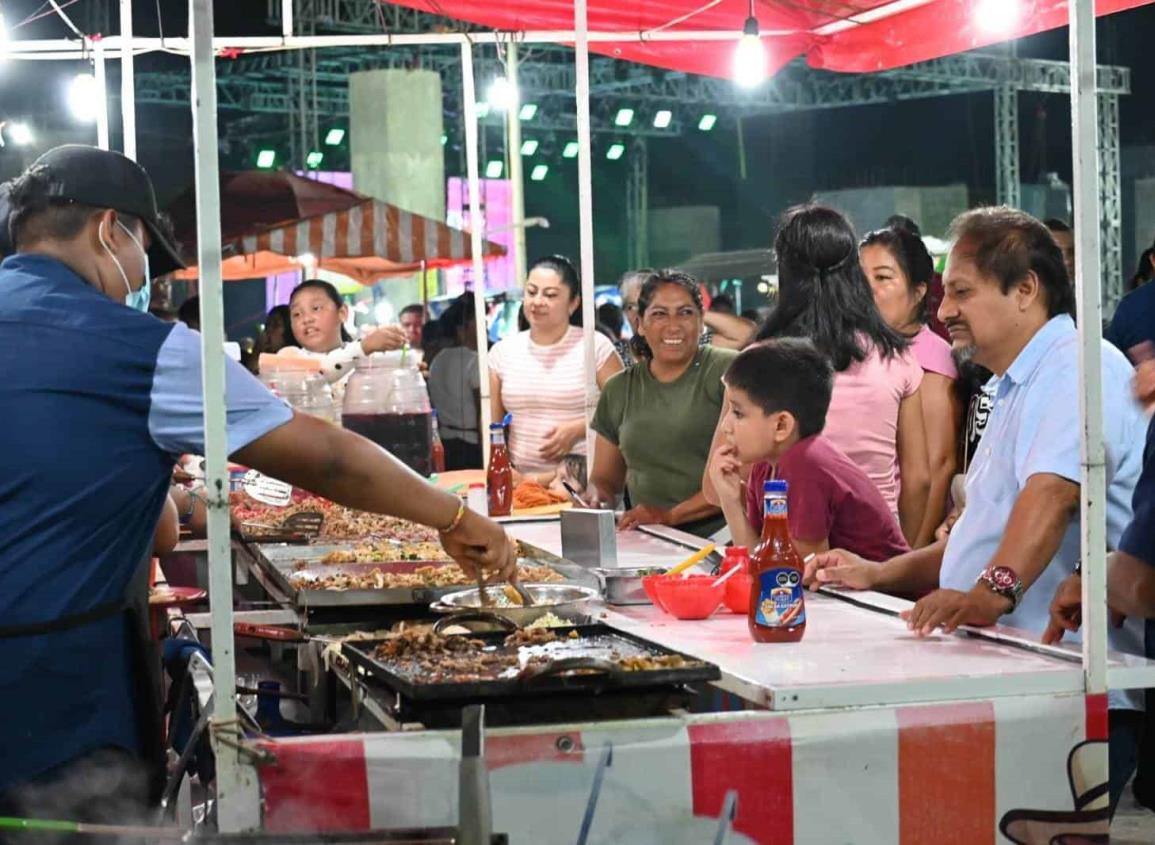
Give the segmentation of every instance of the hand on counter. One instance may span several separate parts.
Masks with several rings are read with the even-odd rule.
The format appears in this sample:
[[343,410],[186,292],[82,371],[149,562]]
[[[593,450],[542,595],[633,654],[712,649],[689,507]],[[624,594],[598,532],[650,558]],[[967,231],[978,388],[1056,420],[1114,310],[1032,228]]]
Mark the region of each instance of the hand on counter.
[[941,627],[944,633],[952,633],[960,625],[988,626],[996,624],[1001,616],[1010,609],[1010,600],[994,592],[983,584],[979,584],[967,592],[948,589],[935,590],[921,599],[910,609],[899,614],[908,624],[908,628],[919,637],[929,636]]
[[[1064,632],[1077,632],[1081,626],[1081,610],[1082,592],[1081,575],[1072,573],[1059,585],[1053,598],[1049,610],[1050,620],[1041,640],[1043,644],[1050,645],[1058,643],[1063,638]],[[1125,615],[1109,607],[1109,623],[1116,628],[1121,627],[1126,619]]]
[[845,550],[837,549],[816,553],[805,565],[803,583],[814,591],[823,586],[837,586],[857,590],[869,590],[875,587],[880,564],[871,562]]
[[624,513],[617,523],[618,530],[628,530],[643,525],[670,525],[670,511],[647,505],[639,505]]
[[496,523],[471,511],[467,510],[458,526],[448,534],[444,533],[440,535],[442,545],[446,552],[472,577],[479,568],[488,575],[486,581],[508,580],[516,575],[517,547],[511,537]]

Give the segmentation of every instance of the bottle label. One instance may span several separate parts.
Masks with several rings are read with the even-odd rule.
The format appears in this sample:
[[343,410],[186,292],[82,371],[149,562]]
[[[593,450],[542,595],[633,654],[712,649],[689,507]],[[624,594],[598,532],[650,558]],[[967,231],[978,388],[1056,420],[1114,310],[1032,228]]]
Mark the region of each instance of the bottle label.
[[787,505],[787,498],[780,496],[767,496],[764,501],[764,512],[765,516],[780,517],[786,517],[788,512]]
[[792,628],[805,623],[804,597],[801,581],[801,573],[792,568],[777,568],[767,570],[759,574],[760,593],[754,620],[761,625],[777,628]]

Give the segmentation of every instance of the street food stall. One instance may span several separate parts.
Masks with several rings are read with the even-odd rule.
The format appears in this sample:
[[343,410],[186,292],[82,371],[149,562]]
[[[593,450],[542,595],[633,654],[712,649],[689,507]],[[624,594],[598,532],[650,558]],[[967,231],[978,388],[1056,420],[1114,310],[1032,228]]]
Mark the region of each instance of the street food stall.
[[[716,842],[1038,842],[1106,832],[1107,688],[1155,686],[1155,664],[1106,652],[1104,465],[1098,385],[1100,322],[1093,15],[1140,5],[1132,0],[1070,3],[1077,223],[1084,437],[1083,532],[1085,639],[1082,651],[1042,647],[1014,630],[980,629],[916,640],[894,616],[904,601],[871,594],[809,596],[809,635],[796,644],[755,645],[741,616],[718,611],[699,621],[674,621],[652,606],[607,606],[561,545],[561,517],[509,523],[509,531],[525,544],[527,565],[550,570],[583,601],[562,627],[484,634],[405,633],[402,615],[428,622],[451,586],[416,570],[446,565],[433,560],[352,563],[422,582],[370,588],[400,601],[363,604],[317,596],[362,591],[318,573],[309,555],[357,555],[369,536],[347,537],[320,550],[301,545],[230,538],[223,395],[220,208],[213,57],[221,49],[313,49],[342,44],[455,43],[462,49],[475,278],[483,278],[472,45],[504,39],[574,42],[577,54],[580,209],[587,338],[593,334],[593,239],[588,77],[590,45],[669,66],[695,42],[711,46],[690,56],[713,58],[742,32],[726,23],[694,30],[697,21],[629,26],[605,16],[602,32],[588,32],[586,0],[574,2],[573,31],[361,36],[295,36],[289,2],[281,38],[215,38],[210,0],[191,0],[189,39],[106,38],[96,53],[102,77],[105,54],[118,52],[128,69],[136,49],[186,50],[192,58],[209,506],[208,576],[212,613],[188,619],[212,647],[212,664],[198,663],[201,726],[214,741],[213,820],[223,834],[426,830],[503,833],[514,842],[701,842],[716,831]],[[949,0],[874,3],[836,24],[817,24],[810,12],[763,36],[830,68],[865,70],[951,52],[1064,23],[1064,2],[1046,0],[1014,31],[978,36],[966,20],[967,5]],[[342,732],[279,738],[264,735],[235,709],[237,662],[234,623],[285,627],[264,668],[275,672],[291,654],[307,705],[329,711]],[[537,668],[524,651],[606,637],[614,641],[601,655],[579,654],[578,674],[540,677],[535,695],[466,666],[473,689],[450,701],[503,701],[505,725],[482,731],[479,711],[469,704],[455,727],[436,727],[447,711],[417,707],[422,682],[440,685],[474,638],[515,652],[496,668]],[[622,558],[665,570],[697,548],[699,540],[672,532],[633,531],[615,537]],[[519,723],[523,701],[551,697],[576,704],[561,723],[545,718]],[[10,44],[10,50],[68,59],[82,49],[69,43]],[[407,656],[389,642],[413,645],[421,672],[389,662]],[[642,697],[629,673],[664,675]],[[663,20],[697,5],[696,0],[661,9]],[[136,126],[128,74],[125,124]],[[627,709],[599,708],[616,691]],[[361,630],[363,639],[338,644],[349,630]],[[258,589],[263,609],[245,609]]]

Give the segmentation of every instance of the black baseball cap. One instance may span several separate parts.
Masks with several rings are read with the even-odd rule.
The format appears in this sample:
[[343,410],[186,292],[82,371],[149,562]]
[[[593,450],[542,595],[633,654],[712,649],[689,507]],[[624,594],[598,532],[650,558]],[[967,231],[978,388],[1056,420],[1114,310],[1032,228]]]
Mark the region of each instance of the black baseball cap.
[[32,164],[31,168],[42,168],[49,182],[49,196],[97,208],[108,208],[140,218],[149,233],[151,242],[148,251],[150,269],[155,278],[185,267],[160,220],[153,185],[146,171],[138,164],[120,153],[86,145],[62,145],[46,152]]

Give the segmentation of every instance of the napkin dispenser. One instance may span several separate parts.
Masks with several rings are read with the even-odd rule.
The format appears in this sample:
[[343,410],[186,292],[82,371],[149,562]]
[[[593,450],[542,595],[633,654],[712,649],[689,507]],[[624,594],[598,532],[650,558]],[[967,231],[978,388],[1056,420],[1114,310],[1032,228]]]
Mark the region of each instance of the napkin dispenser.
[[567,560],[582,567],[610,569],[618,567],[616,539],[616,514],[611,510],[575,509],[561,511],[561,532],[562,556]]

